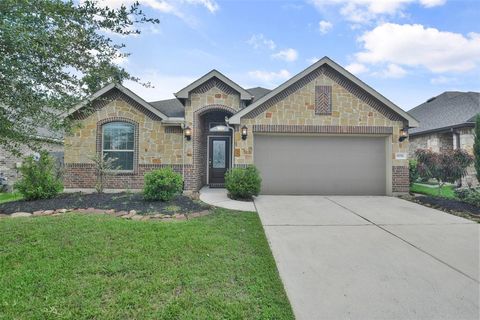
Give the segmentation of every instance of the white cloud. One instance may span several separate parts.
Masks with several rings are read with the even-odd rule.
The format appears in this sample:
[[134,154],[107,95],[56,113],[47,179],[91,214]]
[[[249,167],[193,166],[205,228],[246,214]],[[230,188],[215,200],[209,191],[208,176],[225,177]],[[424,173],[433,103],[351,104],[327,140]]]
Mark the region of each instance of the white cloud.
[[111,61],[115,64],[121,66],[123,66],[128,63],[128,57],[126,56],[118,56],[116,57]]
[[401,15],[403,14],[402,10],[409,4],[416,3],[428,8],[436,6],[443,5],[447,0],[309,0],[317,8],[323,11],[326,7],[333,6],[340,7],[340,14],[348,21],[356,23],[367,23],[383,15]]
[[321,59],[317,57],[312,57],[308,59],[305,60],[310,64],[313,64],[317,62],[317,61]]
[[355,55],[357,62],[367,64],[382,64],[386,63],[399,66],[422,67],[436,73],[449,72],[462,72],[474,69],[480,64],[480,33],[470,33],[466,36],[458,33],[446,32],[433,28],[426,28],[418,23],[413,25],[407,24],[403,25],[387,23],[379,26],[365,33],[358,39],[362,44],[364,49]]
[[423,6],[428,8],[431,7],[438,6],[442,5],[446,3],[446,0],[420,0],[420,2]]
[[291,76],[290,72],[284,69],[281,70],[277,72],[275,72],[260,70],[256,70],[248,72],[248,74],[250,77],[260,81],[264,84],[270,85],[274,85],[281,81],[288,80]]
[[385,78],[400,78],[406,75],[407,73],[407,71],[401,67],[395,64],[388,64],[387,68],[380,72],[381,73],[376,73],[373,75],[378,75]]
[[354,62],[346,66],[345,69],[352,73],[356,75],[367,72],[369,69],[363,64]]
[[292,62],[298,59],[298,53],[295,49],[291,48],[287,48],[289,49],[282,50],[272,55],[273,58],[283,60],[288,62]]
[[138,1],[142,5],[156,10],[163,13],[172,14],[186,20],[186,17],[182,6],[187,5],[199,5],[205,7],[210,13],[214,13],[219,10],[219,5],[213,0],[99,0],[99,4],[107,6],[111,8],[117,8],[122,5],[129,6],[133,4]]
[[147,101],[153,101],[174,98],[173,93],[193,82],[198,77],[192,76],[184,76],[160,74],[156,72],[149,72],[142,74],[134,74],[140,78],[142,82],[150,82],[155,88],[147,88],[137,83],[131,81],[127,81],[123,84],[135,93]]
[[438,76],[431,79],[430,78],[430,83],[435,85],[446,84],[455,84],[458,82],[456,78],[442,76]]
[[256,34],[252,35],[250,39],[246,42],[250,45],[255,49],[266,48],[273,50],[277,47],[274,41],[265,37],[264,35],[260,33],[261,34]]
[[329,32],[332,29],[333,25],[331,22],[323,20],[322,19],[319,23],[319,30],[321,34],[325,34]]

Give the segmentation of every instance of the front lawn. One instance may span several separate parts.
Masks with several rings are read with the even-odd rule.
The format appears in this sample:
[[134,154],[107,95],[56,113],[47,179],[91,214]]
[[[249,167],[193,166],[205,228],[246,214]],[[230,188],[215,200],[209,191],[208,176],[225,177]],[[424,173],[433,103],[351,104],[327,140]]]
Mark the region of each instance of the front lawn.
[[11,319],[252,319],[293,319],[293,315],[282,285],[258,217],[257,213],[241,213],[217,208],[211,215],[182,222],[129,221],[105,215],[66,214],[54,217],[19,218],[0,218],[0,312],[0,318]]
[[21,194],[14,192],[16,193],[0,193],[0,203],[2,203],[19,200],[23,198],[21,195]]
[[454,188],[456,188],[452,185],[443,186],[440,191],[440,195],[438,191],[438,186],[434,187],[425,186],[417,183],[413,183],[413,184],[410,188],[411,193],[416,193],[423,194],[436,197],[440,196],[441,197],[449,199],[454,199],[455,197]]

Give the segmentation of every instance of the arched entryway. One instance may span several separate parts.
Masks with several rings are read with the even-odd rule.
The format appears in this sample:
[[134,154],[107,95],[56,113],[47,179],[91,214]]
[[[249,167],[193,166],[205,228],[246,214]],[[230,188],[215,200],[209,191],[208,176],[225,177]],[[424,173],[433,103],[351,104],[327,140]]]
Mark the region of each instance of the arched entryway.
[[232,165],[232,138],[233,140],[232,130],[225,124],[225,118],[233,115],[236,111],[232,108],[221,105],[210,105],[197,110],[194,115],[193,149],[194,170],[199,178],[197,188],[199,189],[203,186],[208,184],[212,187],[224,187],[224,174]]

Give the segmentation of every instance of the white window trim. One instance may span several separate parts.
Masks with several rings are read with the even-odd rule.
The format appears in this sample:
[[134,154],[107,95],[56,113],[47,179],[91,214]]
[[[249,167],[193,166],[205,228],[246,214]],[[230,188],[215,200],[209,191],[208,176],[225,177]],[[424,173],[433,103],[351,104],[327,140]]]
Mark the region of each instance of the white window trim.
[[[135,151],[136,147],[135,134],[136,126],[130,122],[118,120],[119,121],[113,121],[102,124],[101,146],[101,156],[104,157],[105,152],[129,152],[133,153],[132,169],[124,170],[109,170],[109,172],[116,173],[131,173],[135,172]],[[105,127],[113,123],[120,123],[129,125],[133,127],[133,149],[125,149],[121,150],[109,149],[104,149],[104,133]]]

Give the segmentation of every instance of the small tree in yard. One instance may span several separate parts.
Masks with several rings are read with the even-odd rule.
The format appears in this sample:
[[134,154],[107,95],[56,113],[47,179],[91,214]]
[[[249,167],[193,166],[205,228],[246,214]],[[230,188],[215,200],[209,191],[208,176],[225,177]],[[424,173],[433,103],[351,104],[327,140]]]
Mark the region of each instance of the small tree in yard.
[[474,160],[472,156],[465,151],[460,149],[446,151],[439,153],[426,149],[418,149],[415,153],[418,163],[418,173],[422,178],[427,179],[433,178],[437,180],[439,188],[438,189],[439,195],[445,183],[454,183],[466,175],[467,168]]
[[104,187],[105,177],[109,175],[115,175],[115,170],[117,170],[121,167],[115,165],[116,158],[109,158],[105,155],[96,154],[96,155],[90,158],[94,163],[95,168],[96,180],[95,188],[98,193],[103,193]]
[[474,139],[473,151],[474,155],[474,165],[475,167],[477,180],[480,181],[480,113],[476,118],[475,126]]

